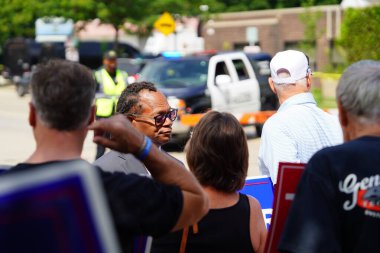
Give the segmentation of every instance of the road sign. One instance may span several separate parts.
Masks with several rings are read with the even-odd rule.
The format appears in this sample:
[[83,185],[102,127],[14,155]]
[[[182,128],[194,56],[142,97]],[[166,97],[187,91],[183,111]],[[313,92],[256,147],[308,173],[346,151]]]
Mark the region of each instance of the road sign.
[[168,35],[174,32],[175,30],[176,24],[175,26],[175,21],[171,15],[167,12],[164,12],[160,17],[154,24],[154,28],[158,29],[157,30],[165,35]]

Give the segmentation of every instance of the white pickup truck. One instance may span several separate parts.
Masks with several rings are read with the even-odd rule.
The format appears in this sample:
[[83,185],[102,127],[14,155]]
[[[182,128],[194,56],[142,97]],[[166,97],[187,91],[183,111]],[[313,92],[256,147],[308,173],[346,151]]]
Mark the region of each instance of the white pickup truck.
[[[260,86],[251,63],[246,54],[238,52],[209,55],[203,55],[180,57],[168,58],[162,57],[147,63],[140,74],[139,81],[149,81],[154,83],[168,98],[169,102],[172,106],[180,109],[179,118],[182,113],[192,114],[197,113],[202,113],[210,109],[214,110],[230,112],[236,115],[249,112],[256,112],[261,110],[263,101],[276,101],[268,107],[274,110],[277,108],[276,99],[268,99],[261,96],[260,89],[269,89],[269,85],[265,83]],[[189,134],[189,127],[180,123],[180,119],[175,121],[173,127],[173,137],[179,137]],[[276,96],[267,90],[261,94],[268,96]],[[259,135],[261,132],[261,125],[256,125]],[[264,108],[268,108],[267,104]]]

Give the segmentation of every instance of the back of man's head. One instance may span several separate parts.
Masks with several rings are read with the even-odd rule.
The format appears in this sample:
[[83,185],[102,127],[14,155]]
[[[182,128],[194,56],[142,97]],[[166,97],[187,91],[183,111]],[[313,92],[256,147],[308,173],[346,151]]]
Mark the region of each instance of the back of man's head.
[[306,78],[311,72],[309,65],[308,57],[302,52],[293,50],[288,50],[286,51],[278,52],[272,59],[270,63],[271,75],[272,80],[276,84],[293,84],[300,80]]
[[353,64],[347,68],[341,77],[337,89],[337,99],[345,110],[349,114],[355,117],[363,124],[380,123],[380,62],[372,60],[363,60]]
[[150,91],[157,92],[157,90],[153,83],[142,81],[144,82],[136,82],[129,85],[127,87],[122,93],[118,100],[117,107],[116,111],[119,113],[140,113],[142,109],[139,105],[140,98],[139,94],[142,90],[146,90]]
[[32,103],[36,109],[37,115],[45,126],[62,131],[69,131],[77,129],[84,126],[87,122],[90,116],[91,106],[94,100],[96,84],[92,75],[91,71],[84,66],[77,63],[61,60],[53,60],[38,66],[32,77],[31,86]]

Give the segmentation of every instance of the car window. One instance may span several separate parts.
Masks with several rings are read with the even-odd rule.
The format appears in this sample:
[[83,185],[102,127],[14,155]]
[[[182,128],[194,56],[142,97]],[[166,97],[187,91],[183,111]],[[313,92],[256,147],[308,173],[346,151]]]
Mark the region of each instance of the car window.
[[181,88],[201,86],[205,85],[207,80],[208,61],[200,59],[187,59],[185,60],[158,60],[147,63],[143,69],[140,76],[139,80],[153,82],[159,87],[166,88]]
[[140,73],[144,66],[145,66],[146,62],[141,60],[131,59],[126,59],[120,58],[122,59],[118,59],[117,64],[118,68],[128,73],[128,75],[134,75]]
[[239,80],[244,80],[249,79],[249,76],[246,68],[244,62],[240,59],[236,59],[232,61],[234,65],[237,72],[237,73]]
[[216,78],[216,76],[221,75],[228,75],[230,76],[226,63],[223,61],[216,63],[215,73],[215,77],[213,78]]
[[139,72],[140,68],[140,65],[131,63],[132,62],[118,62],[117,66],[119,67],[117,68],[127,72],[129,76],[130,75],[133,75]]

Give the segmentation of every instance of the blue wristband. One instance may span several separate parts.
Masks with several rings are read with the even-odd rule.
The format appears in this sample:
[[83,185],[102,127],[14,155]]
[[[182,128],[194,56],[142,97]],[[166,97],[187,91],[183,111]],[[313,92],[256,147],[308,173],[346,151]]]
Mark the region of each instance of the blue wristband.
[[150,151],[152,143],[151,139],[145,136],[145,143],[144,147],[141,152],[138,153],[140,154],[137,154],[138,159],[142,161],[147,157]]

